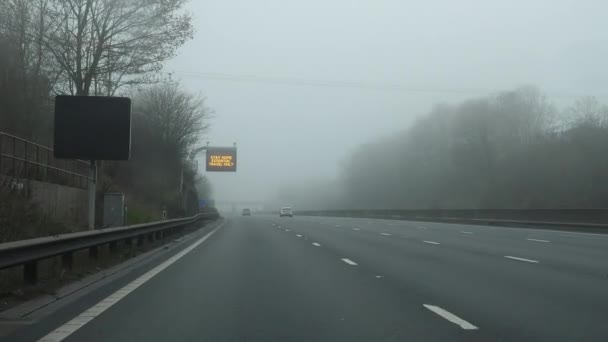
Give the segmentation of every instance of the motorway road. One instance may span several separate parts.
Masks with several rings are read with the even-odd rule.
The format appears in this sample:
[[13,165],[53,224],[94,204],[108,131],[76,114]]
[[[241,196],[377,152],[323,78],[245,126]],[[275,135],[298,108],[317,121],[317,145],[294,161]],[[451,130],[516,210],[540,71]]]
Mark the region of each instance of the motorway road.
[[139,276],[99,290],[46,318],[25,326],[7,339],[13,341],[34,341],[39,339],[73,341],[472,341],[608,341],[608,235],[511,228],[354,218],[253,216],[228,218],[224,225],[205,240]]

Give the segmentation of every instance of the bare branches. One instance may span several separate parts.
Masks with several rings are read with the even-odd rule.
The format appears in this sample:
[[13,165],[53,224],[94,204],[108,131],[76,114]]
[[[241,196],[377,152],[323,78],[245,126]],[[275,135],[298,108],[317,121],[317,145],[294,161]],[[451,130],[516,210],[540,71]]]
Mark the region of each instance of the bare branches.
[[186,158],[198,141],[201,134],[205,133],[209,127],[209,122],[212,112],[205,104],[205,98],[184,92],[177,84],[163,84],[147,89],[135,98],[135,110],[144,115],[155,135],[166,144],[175,147],[177,153]]
[[[38,0],[34,2],[27,0],[1,0],[0,7],[4,13],[15,13],[17,9],[26,15],[25,19],[18,22],[14,20],[5,22],[0,29],[6,32],[22,32],[30,42],[34,42],[43,48],[46,53],[54,59],[55,74],[58,81],[57,90],[82,95],[90,94],[93,85],[93,93],[110,95],[124,84],[138,84],[151,82],[157,79],[155,74],[162,68],[162,63],[175,55],[177,49],[193,36],[193,31],[190,15],[182,10],[186,0]],[[19,24],[28,28],[19,30]]]

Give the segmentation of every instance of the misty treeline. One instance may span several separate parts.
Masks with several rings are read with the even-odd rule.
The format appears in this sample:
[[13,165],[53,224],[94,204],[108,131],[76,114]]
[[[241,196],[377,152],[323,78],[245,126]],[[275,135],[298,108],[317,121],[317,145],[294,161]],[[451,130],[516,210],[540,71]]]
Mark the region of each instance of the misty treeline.
[[131,160],[127,162],[106,162],[105,173],[108,177],[103,181],[104,192],[111,192],[120,189],[128,194],[139,203],[149,203],[157,206],[146,211],[151,211],[165,205],[171,217],[197,213],[199,198],[209,199],[211,195],[211,187],[207,179],[197,173],[198,167],[196,155],[200,149],[199,140],[209,127],[209,121],[212,111],[205,105],[205,99],[198,95],[187,93],[176,84],[160,84],[148,88],[133,97],[133,107]]
[[471,99],[455,105],[437,105],[427,114],[417,120],[408,128],[398,133],[361,146],[343,165],[341,177],[338,182],[315,187],[318,191],[314,197],[310,187],[307,194],[294,197],[310,208],[394,208],[398,209],[479,208],[601,208],[608,206],[608,153],[608,107],[591,97],[577,100],[559,111],[536,87],[523,87],[489,96]]
[[99,174],[101,180],[97,191],[122,191],[132,198],[136,198],[141,209],[133,208],[130,214],[139,215],[136,220],[159,217],[162,205],[175,209],[169,213],[176,216],[185,208],[192,209],[198,195],[208,197],[210,189],[208,182],[197,175],[192,153],[197,147],[198,138],[208,129],[209,110],[199,95],[186,93],[178,84],[172,82],[160,72],[164,62],[176,55],[177,49],[194,36],[191,18],[184,8],[185,0],[0,0],[0,130],[46,145],[52,145],[53,97],[58,94],[118,96],[129,96],[133,98],[132,129],[132,160],[128,162],[102,162]]

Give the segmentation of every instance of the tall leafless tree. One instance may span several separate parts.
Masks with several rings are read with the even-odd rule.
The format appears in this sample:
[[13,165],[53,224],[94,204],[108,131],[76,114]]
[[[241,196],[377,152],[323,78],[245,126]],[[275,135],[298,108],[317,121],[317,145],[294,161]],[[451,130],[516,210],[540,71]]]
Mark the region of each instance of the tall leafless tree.
[[[5,8],[22,9],[28,14],[25,20],[9,20],[4,23],[5,30],[24,33],[29,41],[37,43],[40,49],[51,54],[60,72],[56,89],[57,92],[81,95],[97,94],[112,95],[124,85],[148,83],[156,80],[164,62],[175,55],[178,48],[193,36],[193,29],[190,15],[182,9],[187,0],[1,0]],[[30,29],[20,29],[18,25],[24,25]]]

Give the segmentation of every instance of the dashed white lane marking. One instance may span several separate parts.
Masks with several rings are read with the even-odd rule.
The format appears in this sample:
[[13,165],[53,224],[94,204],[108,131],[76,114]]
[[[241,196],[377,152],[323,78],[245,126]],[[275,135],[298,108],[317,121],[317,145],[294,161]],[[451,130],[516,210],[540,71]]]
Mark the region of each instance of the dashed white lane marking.
[[460,231],[460,233],[465,234],[473,234],[473,232],[467,231]]
[[384,277],[380,275],[376,275],[375,278],[382,278]]
[[341,227],[341,225],[335,225],[335,227]]
[[439,245],[440,243],[433,241],[428,241],[424,240],[423,242],[425,243]]
[[351,260],[347,258],[342,258],[341,260],[348,264],[353,266],[357,266],[358,264]]
[[539,261],[535,260],[522,258],[511,256],[505,256],[503,257],[507,258],[520,261],[532,263],[539,263]]
[[391,236],[391,234],[387,233],[379,233],[382,235],[387,236]]
[[38,342],[60,342],[92,320],[125,297],[140,286],[174,263],[201,244],[211,236],[223,226],[223,224],[198,240],[191,245],[154,268],[106,298],[74,318],[38,340]]
[[361,231],[360,230],[359,228],[353,228],[353,230],[357,231]]
[[321,246],[319,243],[315,242],[313,242],[312,245],[319,247]]
[[302,237],[302,235],[298,234],[295,235],[298,237]]
[[549,243],[551,241],[547,240],[539,239],[528,238],[525,240],[537,242]]
[[476,330],[479,328],[472,324],[445,310],[437,306],[425,304],[423,304],[424,307],[440,316],[445,319],[455,324],[459,325],[462,329],[467,330]]
[[285,229],[286,233],[287,232],[291,231],[289,229]]
[[426,228],[427,227],[418,226],[417,229],[425,230]]

